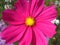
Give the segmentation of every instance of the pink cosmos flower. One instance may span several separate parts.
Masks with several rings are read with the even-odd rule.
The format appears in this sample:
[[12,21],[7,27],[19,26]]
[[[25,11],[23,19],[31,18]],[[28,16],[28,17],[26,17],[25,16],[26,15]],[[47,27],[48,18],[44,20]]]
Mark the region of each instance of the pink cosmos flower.
[[54,5],[54,2],[50,2],[51,5]]
[[6,39],[8,44],[8,42],[11,43],[18,41],[19,45],[30,45],[32,42],[32,45],[48,45],[47,37],[50,38],[52,38],[55,33],[56,35],[56,31],[54,30],[56,30],[56,26],[52,23],[50,22],[56,18],[57,12],[55,8],[55,6],[52,6],[44,7],[44,0],[28,0],[30,1],[24,0],[17,0],[17,2],[15,4],[16,10],[13,10],[9,9],[11,10],[8,9],[3,12],[2,15],[3,20],[9,24],[9,25],[2,33],[3,40],[4,39]]

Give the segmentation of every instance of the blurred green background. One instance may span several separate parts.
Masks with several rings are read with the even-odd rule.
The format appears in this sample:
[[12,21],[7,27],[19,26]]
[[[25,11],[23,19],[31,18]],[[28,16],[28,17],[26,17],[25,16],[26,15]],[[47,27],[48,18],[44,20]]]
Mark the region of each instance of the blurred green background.
[[[57,33],[52,39],[50,39],[49,44],[50,45],[60,45],[60,24],[57,25],[57,31],[56,29]],[[1,18],[1,13],[4,9],[4,5],[7,4],[14,4],[11,2],[6,3],[4,0],[0,0],[0,20]],[[52,2],[55,2],[57,0],[46,0],[45,4],[46,4],[47,6],[51,4],[48,3]],[[60,21],[60,7],[58,5],[57,9],[58,13],[57,19],[59,19]],[[17,45],[17,43],[14,44]],[[15,0],[12,1],[14,2]],[[60,0],[58,0],[59,1],[60,3]]]

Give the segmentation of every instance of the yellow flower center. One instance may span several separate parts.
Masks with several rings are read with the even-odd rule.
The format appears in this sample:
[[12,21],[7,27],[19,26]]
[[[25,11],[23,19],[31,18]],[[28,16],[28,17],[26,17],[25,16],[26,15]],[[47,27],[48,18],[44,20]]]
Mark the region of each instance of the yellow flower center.
[[28,26],[33,26],[35,22],[35,21],[32,17],[28,17],[27,19],[26,17],[25,24]]

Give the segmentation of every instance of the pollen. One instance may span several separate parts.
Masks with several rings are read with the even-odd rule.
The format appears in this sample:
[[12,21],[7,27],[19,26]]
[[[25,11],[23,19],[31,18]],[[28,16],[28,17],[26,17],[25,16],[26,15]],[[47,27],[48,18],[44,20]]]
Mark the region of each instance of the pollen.
[[26,18],[25,23],[27,26],[33,26],[35,24],[35,20],[31,17],[27,17],[29,18]]

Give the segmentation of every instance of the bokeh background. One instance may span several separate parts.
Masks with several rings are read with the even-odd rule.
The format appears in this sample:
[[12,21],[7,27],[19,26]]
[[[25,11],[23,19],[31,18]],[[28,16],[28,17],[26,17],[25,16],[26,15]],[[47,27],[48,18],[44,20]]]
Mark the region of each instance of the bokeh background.
[[[56,24],[57,26],[57,30],[56,28],[57,33],[53,38],[49,40],[49,45],[60,45],[60,23],[57,21],[58,24]],[[57,7],[58,14],[57,15],[57,19],[60,20],[60,0],[46,0],[45,4],[46,6],[51,5],[56,5]],[[1,21],[1,16],[2,16],[1,12],[6,8],[5,5],[11,5],[7,8],[11,8],[10,7],[12,8],[13,4],[16,0],[12,0],[12,3],[11,1],[9,2],[8,0],[4,1],[6,0],[0,0],[0,19]],[[17,43],[14,44],[17,45]]]

